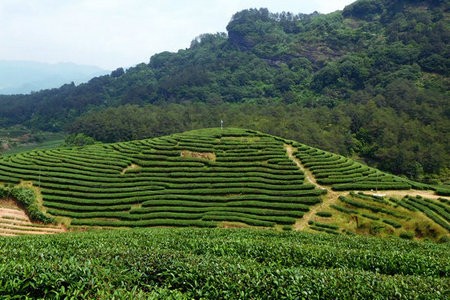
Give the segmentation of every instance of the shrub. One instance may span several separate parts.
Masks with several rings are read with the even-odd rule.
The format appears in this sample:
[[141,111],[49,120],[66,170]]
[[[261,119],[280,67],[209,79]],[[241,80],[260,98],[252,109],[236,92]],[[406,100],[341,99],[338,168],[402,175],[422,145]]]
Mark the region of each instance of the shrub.
[[310,228],[317,231],[325,232],[331,234],[335,234],[333,235],[339,234],[338,232],[332,229],[327,228],[314,225],[311,225]]
[[403,226],[399,223],[393,220],[388,219],[384,219],[383,222],[392,226],[395,228],[399,228]]
[[349,214],[358,214],[358,211],[352,209],[346,208],[335,204],[331,204],[333,205],[330,205],[330,207],[335,209],[341,212]]
[[321,217],[325,217],[328,218],[332,216],[332,213],[330,212],[324,211],[320,211],[315,214]]
[[446,188],[437,188],[436,190],[436,194],[443,196],[450,196],[450,189]]
[[36,196],[33,190],[23,187],[14,187],[12,188],[6,188],[6,193],[14,198],[19,204],[23,205],[27,213],[31,220],[36,221],[42,222],[46,224],[53,223],[54,219],[48,216],[41,211],[38,204]]
[[405,232],[401,232],[399,236],[401,236],[399,237],[403,239],[412,240],[414,237],[414,233],[409,231],[403,231]]
[[284,225],[283,227],[282,225],[282,230],[285,231],[292,231],[293,229],[291,225]]
[[373,205],[368,203],[364,203],[351,199],[348,198],[342,195],[340,197],[339,195],[339,200],[352,206],[365,209],[371,210],[372,212],[379,213],[379,212],[391,215],[400,218],[404,218],[406,217],[399,213],[398,212],[387,209]]
[[379,220],[380,218],[376,216],[368,214],[363,213],[362,215],[361,213],[362,216],[373,220]]
[[370,182],[372,183],[366,182],[346,183],[340,184],[333,184],[332,189],[337,191],[348,190],[370,190],[374,189],[385,190],[406,190],[411,189],[411,185],[407,183],[403,182],[375,182]]

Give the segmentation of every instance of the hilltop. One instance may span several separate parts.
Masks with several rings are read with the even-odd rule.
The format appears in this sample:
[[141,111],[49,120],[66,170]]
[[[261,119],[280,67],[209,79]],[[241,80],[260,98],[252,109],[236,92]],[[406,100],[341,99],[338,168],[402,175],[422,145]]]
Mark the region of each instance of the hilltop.
[[[383,172],[347,158],[294,141],[251,130],[227,128],[210,128],[148,139],[126,142],[30,151],[0,158],[0,181],[6,185],[0,189],[0,196],[14,199],[26,209],[31,219],[43,223],[58,223],[75,230],[90,227],[135,227],[168,226],[223,227],[271,227],[286,230],[324,231],[335,234],[355,233],[379,235],[395,235],[407,238],[428,238],[438,240],[450,234],[449,200],[435,194],[431,187]],[[13,228],[15,234],[21,233]]]
[[341,11],[329,14],[273,13],[265,9],[250,9],[238,12],[232,17],[224,33],[207,33],[194,38],[190,46],[175,53],[164,52],[152,56],[149,61],[128,69],[118,68],[109,75],[94,78],[87,83],[78,85],[67,84],[58,89],[48,90],[25,96],[0,96],[0,126],[24,125],[33,130],[68,131],[72,133],[83,133],[100,141],[111,142],[152,137],[198,128],[217,126],[218,120],[223,119],[228,126],[250,128],[289,138],[326,150],[364,160],[368,164],[394,174],[429,183],[449,183],[450,149],[447,129],[450,125],[449,110],[449,5],[448,1],[374,0],[358,0]]

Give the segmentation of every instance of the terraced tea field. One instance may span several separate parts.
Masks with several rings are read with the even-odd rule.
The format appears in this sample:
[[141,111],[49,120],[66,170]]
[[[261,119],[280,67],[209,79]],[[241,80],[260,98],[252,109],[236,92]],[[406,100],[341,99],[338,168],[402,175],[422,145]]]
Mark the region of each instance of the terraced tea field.
[[[350,232],[360,232],[357,225],[352,228],[334,224],[315,216],[323,209],[334,209],[333,214],[344,221],[344,213],[333,208],[350,206],[349,202],[341,203],[348,192],[354,190],[404,190],[414,196],[413,188],[423,188],[424,186],[374,169],[340,156],[295,142],[250,130],[236,129],[205,129],[151,139],[111,144],[99,144],[83,147],[37,150],[0,158],[0,181],[4,184],[3,193],[24,186],[32,189],[35,195],[34,203],[35,219],[44,223],[61,222],[72,229],[96,226],[109,227],[187,226],[204,227],[218,227],[252,226],[320,230],[337,233]],[[413,219],[422,212],[424,222],[438,226],[436,237],[448,234],[448,218],[441,214],[434,216],[422,205],[402,220]],[[383,217],[382,224],[391,227],[397,219]],[[368,205],[358,207],[357,216],[368,212]],[[443,210],[448,210],[448,201],[441,201],[438,206]],[[347,218],[355,218],[353,214],[347,214]]]

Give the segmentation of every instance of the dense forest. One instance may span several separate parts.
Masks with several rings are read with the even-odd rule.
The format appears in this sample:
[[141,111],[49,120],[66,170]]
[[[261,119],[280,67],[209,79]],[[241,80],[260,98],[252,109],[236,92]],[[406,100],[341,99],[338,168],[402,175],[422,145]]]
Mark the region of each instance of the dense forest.
[[450,24],[450,0],[358,0],[341,11],[328,14],[314,14],[272,13],[265,9],[250,9],[235,13],[227,27],[227,33],[204,34],[194,39],[189,48],[173,53],[165,52],[154,55],[149,61],[128,69],[119,68],[108,75],[94,78],[87,83],[79,85],[67,84],[57,89],[46,90],[26,95],[0,96],[0,127],[22,124],[33,130],[64,131],[75,134],[82,133],[97,140],[110,142],[149,137],[203,127],[217,127],[223,119],[225,126],[236,126],[259,130],[278,135],[359,159],[384,170],[418,180],[434,183],[450,182]]

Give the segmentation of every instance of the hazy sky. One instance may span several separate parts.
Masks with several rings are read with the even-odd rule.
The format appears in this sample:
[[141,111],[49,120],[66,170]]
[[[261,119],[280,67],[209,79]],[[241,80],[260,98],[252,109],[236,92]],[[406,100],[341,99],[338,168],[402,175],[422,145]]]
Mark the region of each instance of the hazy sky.
[[187,48],[195,37],[203,33],[226,32],[226,26],[234,13],[247,8],[257,8],[266,7],[272,12],[310,13],[315,11],[326,13],[342,9],[355,0],[212,0],[55,0],[0,0],[0,60],[27,60],[52,63],[63,62],[73,62],[79,64],[95,65],[110,70],[120,67],[128,67],[143,62],[148,62],[151,55],[164,51],[174,51]]

